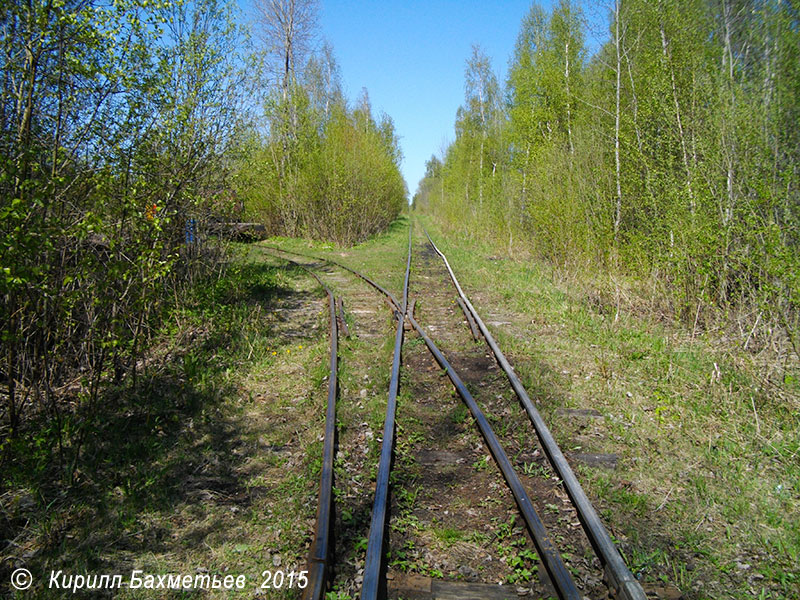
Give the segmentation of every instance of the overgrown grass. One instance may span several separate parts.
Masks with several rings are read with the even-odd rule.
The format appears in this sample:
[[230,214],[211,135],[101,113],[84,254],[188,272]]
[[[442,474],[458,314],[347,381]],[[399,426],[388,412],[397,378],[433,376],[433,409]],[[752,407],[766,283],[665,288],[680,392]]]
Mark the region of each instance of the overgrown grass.
[[[507,324],[490,327],[564,447],[585,446],[584,451],[619,453],[620,467],[612,472],[582,467],[580,478],[618,537],[628,562],[647,581],[671,581],[694,598],[797,598],[800,579],[800,391],[796,361],[779,365],[785,374],[778,382],[764,369],[765,355],[755,358],[736,345],[680,327],[597,303],[593,295],[563,284],[545,268],[533,263],[497,258],[489,247],[453,238],[444,239],[426,218],[424,223],[447,256],[466,291],[486,321],[496,320],[489,313],[500,313]],[[556,411],[561,407],[598,409],[605,418],[590,431],[599,435],[581,436],[574,422]]]
[[385,232],[377,235],[362,244],[348,248],[340,248],[330,243],[310,241],[304,239],[276,237],[265,241],[265,245],[273,245],[284,249],[331,259],[363,273],[372,278],[400,299],[402,292],[408,235],[409,217],[404,215],[394,221]]
[[[0,570],[0,596],[27,597],[9,587],[10,572],[22,565],[34,574],[34,594],[58,598],[59,591],[44,589],[51,569],[69,573],[121,573],[125,582],[134,568],[153,574],[175,573],[246,574],[249,592],[257,589],[265,568],[303,569],[321,456],[321,419],[307,416],[325,413],[320,408],[328,341],[324,334],[321,292],[307,275],[285,265],[235,260],[222,276],[200,282],[186,303],[174,308],[142,365],[135,385],[106,385],[95,415],[81,436],[83,443],[77,455],[75,484],[65,487],[55,470],[54,448],[48,446],[45,429],[32,448],[15,448],[14,460],[6,463],[2,475],[2,566]],[[281,311],[293,311],[308,323],[301,338],[280,320]],[[120,597],[164,597],[164,591],[122,591]],[[271,591],[273,597],[287,598],[287,589]],[[292,378],[290,371],[308,376]]]

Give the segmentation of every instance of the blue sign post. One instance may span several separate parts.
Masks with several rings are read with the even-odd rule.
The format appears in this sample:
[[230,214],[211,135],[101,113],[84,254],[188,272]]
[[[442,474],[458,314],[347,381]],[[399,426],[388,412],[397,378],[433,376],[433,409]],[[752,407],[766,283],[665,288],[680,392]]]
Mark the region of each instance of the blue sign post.
[[192,244],[196,242],[196,220],[193,218],[189,218],[186,222],[185,236],[186,240],[186,244]]

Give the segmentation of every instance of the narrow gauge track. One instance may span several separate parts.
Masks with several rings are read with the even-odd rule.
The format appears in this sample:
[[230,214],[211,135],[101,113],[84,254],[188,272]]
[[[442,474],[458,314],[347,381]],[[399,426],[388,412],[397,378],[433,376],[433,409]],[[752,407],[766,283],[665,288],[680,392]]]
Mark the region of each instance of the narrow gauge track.
[[338,333],[336,313],[336,300],[332,291],[315,273],[308,269],[326,291],[329,301],[330,337],[329,380],[326,413],[320,488],[314,539],[312,545],[309,560],[309,573],[308,598],[322,598],[326,589],[328,577],[328,561],[330,554],[330,543],[332,524],[333,465],[336,430],[336,403],[338,387]]
[[506,374],[511,385],[520,402],[528,415],[543,448],[553,468],[561,479],[572,502],[575,506],[584,529],[596,553],[603,563],[607,579],[614,595],[627,600],[645,600],[646,596],[640,585],[627,567],[570,466],[515,372],[461,287],[446,257],[434,243],[427,231],[423,229],[431,247],[442,260],[457,291],[460,303],[467,308],[467,319],[472,318],[476,324],[500,366]]
[[[537,513],[520,479],[483,413],[458,374],[412,315],[406,313],[411,254],[411,229],[409,235],[409,248],[402,306],[392,294],[363,274],[332,260],[290,252],[277,248],[271,249],[328,262],[355,274],[386,296],[393,307],[398,320],[390,390],[390,399],[386,417],[378,480],[362,592],[362,598],[376,598],[379,590],[383,549],[383,532],[385,525],[385,502],[388,486],[388,471],[391,460],[399,355],[402,340],[403,314],[419,335],[449,378],[471,412],[492,454],[512,492],[559,598],[581,598],[577,588]],[[603,528],[602,530],[618,560],[614,561],[613,556],[596,532],[590,539],[605,567],[610,589],[618,597],[628,599],[646,598],[639,586],[625,566]],[[459,293],[459,303],[468,309],[467,317],[473,317],[501,365],[508,368],[507,372],[513,388],[527,409],[529,405],[536,410],[493,339],[460,287],[445,258],[438,250],[428,236],[431,245],[442,258]],[[562,472],[571,475],[579,491],[592,513],[587,519],[580,501],[576,503],[582,524],[600,522],[597,517],[558,449],[553,441],[546,449],[548,456],[560,456],[564,464],[555,467],[563,480]],[[318,522],[314,548],[326,545],[318,543],[321,533]],[[325,588],[323,584],[318,596],[307,593],[305,597],[320,597]],[[319,552],[312,549],[312,566]],[[573,502],[576,495],[574,489],[569,491]],[[332,308],[331,319],[335,323],[335,313]],[[536,430],[541,438],[540,428]]]
[[[265,254],[311,272],[318,271],[334,290],[338,311],[344,298],[350,317],[352,338],[343,325],[338,333],[350,338],[340,347],[340,361],[351,374],[361,365],[357,378],[340,378],[339,385],[344,385],[337,395],[339,410],[335,413],[337,426],[332,437],[329,425],[334,420],[326,420],[325,441],[336,438],[336,454],[346,462],[337,464],[335,504],[338,522],[327,528],[319,518],[315,527],[308,556],[309,584],[302,592],[303,599],[323,599],[331,581],[345,582],[349,593],[355,596],[363,579],[363,564],[356,552],[349,558],[352,548],[367,541],[368,529],[374,494],[368,491],[370,478],[364,477],[374,465],[368,460],[367,441],[373,439],[372,432],[381,441],[380,433],[366,423],[362,405],[370,401],[366,394],[370,379],[365,373],[364,364],[354,356],[354,345],[362,347],[372,358],[385,353],[388,319],[380,318],[381,306],[389,306],[394,324],[403,324],[391,301],[380,300],[370,285],[349,273],[340,275],[327,269],[329,261],[275,247],[259,246]],[[388,497],[389,462],[385,461],[384,474],[378,478],[385,480],[383,497]],[[330,506],[330,500],[320,495],[318,514]],[[398,363],[397,375],[393,380],[399,381],[399,353],[394,362]],[[391,457],[391,446],[386,446],[385,455]],[[327,578],[314,577],[315,569],[317,574],[324,572]],[[380,560],[383,553],[374,551],[375,557]],[[383,439],[393,440],[393,435],[384,435]],[[356,364],[349,362],[348,358],[356,358]],[[347,325],[342,311],[341,322]],[[327,557],[328,562],[322,562],[323,555]],[[396,333],[397,328],[392,324],[392,331]],[[383,527],[373,529],[383,532]],[[378,381],[384,376],[378,373]],[[327,548],[327,554],[319,548]]]

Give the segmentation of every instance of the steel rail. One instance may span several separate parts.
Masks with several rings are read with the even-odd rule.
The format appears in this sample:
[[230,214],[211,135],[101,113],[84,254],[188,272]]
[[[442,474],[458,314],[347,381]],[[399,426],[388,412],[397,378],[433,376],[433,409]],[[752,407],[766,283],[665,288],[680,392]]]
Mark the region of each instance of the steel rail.
[[309,600],[321,600],[324,596],[327,588],[328,570],[328,560],[330,553],[330,533],[333,519],[331,515],[332,503],[333,464],[335,436],[338,356],[338,332],[335,309],[335,299],[331,290],[326,287],[329,299],[330,327],[331,342],[330,347],[330,368],[325,430],[319,499],[314,541],[312,545],[309,561],[309,584],[303,597]]
[[330,348],[329,379],[322,463],[317,514],[314,537],[309,555],[308,563],[309,569],[308,584],[303,591],[302,600],[321,600],[327,591],[328,569],[332,520],[331,513],[332,506],[333,464],[336,428],[336,419],[335,414],[338,384],[338,331],[336,317],[336,300],[333,292],[311,269],[290,259],[280,257],[280,259],[289,262],[311,274],[326,292],[329,302],[330,332]]
[[396,405],[404,325],[407,306],[411,259],[411,246],[413,223],[409,222],[408,254],[403,292],[403,307],[396,311],[397,325],[392,366],[380,458],[377,476],[375,493],[367,546],[361,595],[361,600],[376,600],[380,591],[383,550],[390,474],[394,443]]
[[[580,600],[581,597],[557,550],[554,546],[523,485],[487,420],[459,376],[434,343],[425,333],[413,316],[406,314],[405,317],[421,337],[436,360],[444,370],[473,415],[479,428],[515,499],[533,539],[543,563],[561,599]],[[329,259],[300,254],[307,257],[329,262],[354,274],[385,295],[399,311],[399,304],[396,298],[388,291],[368,277],[353,269]],[[362,600],[366,598],[362,593]]]
[[413,317],[407,315],[408,320],[423,339],[436,360],[445,371],[456,389],[470,410],[493,456],[509,486],[530,531],[540,556],[560,598],[580,600],[581,597],[574,582],[529,498],[520,479],[485,417],[472,396],[458,375],[430,338],[425,333]]
[[625,600],[646,600],[646,596],[641,586],[628,568],[606,529],[540,414],[534,405],[515,372],[461,287],[445,255],[441,252],[423,226],[424,232],[434,250],[442,259],[457,290],[459,295],[469,310],[500,365],[506,373],[511,385],[528,415],[551,465],[564,483],[567,492],[576,509],[585,532],[603,565],[609,587],[615,595]]

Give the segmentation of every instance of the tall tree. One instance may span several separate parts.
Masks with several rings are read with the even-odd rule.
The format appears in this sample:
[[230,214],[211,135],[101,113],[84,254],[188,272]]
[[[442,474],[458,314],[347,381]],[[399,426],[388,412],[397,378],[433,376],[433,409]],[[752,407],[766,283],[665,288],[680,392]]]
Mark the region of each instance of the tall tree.
[[269,68],[280,89],[279,106],[273,117],[272,127],[281,133],[283,149],[280,162],[281,173],[284,174],[286,156],[289,151],[290,142],[296,137],[298,124],[297,104],[294,92],[298,88],[297,65],[304,65],[311,52],[313,43],[318,33],[318,4],[316,0],[255,0],[255,6],[258,12],[260,31]]
[[279,82],[283,101],[288,101],[292,86],[296,80],[296,65],[305,63],[318,30],[318,4],[316,0],[256,0],[255,5],[259,15],[259,24],[267,55],[271,61],[271,66],[274,75]]
[[309,58],[302,76],[303,87],[308,91],[312,105],[320,115],[322,123],[330,117],[333,105],[343,105],[344,99],[341,82],[341,73],[330,42],[324,42],[320,51]]
[[[467,62],[465,73],[465,99],[464,116],[466,128],[464,130],[467,135],[475,135],[479,138],[478,157],[478,169],[476,175],[478,191],[478,206],[479,210],[483,208],[484,184],[484,165],[487,159],[486,154],[487,140],[491,134],[496,133],[499,119],[499,92],[497,80],[492,70],[490,59],[482,50],[478,44],[472,46],[472,53]],[[495,177],[497,165],[496,161],[492,161],[491,177]]]
[[546,119],[539,101],[540,72],[541,64],[540,57],[547,44],[547,17],[540,6],[534,2],[529,12],[523,19],[512,59],[507,85],[509,102],[510,132],[513,149],[511,156],[517,173],[520,178],[519,206],[523,215],[528,211],[529,169],[539,144],[542,122]]

